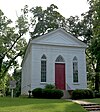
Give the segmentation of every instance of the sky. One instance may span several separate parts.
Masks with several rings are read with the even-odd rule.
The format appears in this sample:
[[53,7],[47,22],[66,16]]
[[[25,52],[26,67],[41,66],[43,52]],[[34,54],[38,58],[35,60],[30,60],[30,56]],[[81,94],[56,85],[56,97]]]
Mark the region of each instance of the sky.
[[21,9],[23,9],[26,4],[27,6],[28,4],[29,8],[37,6],[43,6],[41,7],[45,8],[49,6],[51,5],[49,4],[54,4],[58,6],[58,12],[60,12],[64,17],[68,18],[68,17],[77,15],[80,16],[82,12],[83,13],[87,11],[88,11],[89,7],[88,2],[87,4],[87,0],[0,0],[0,9],[4,12],[5,16],[6,16],[10,19],[14,21],[17,19],[17,16],[20,16]]

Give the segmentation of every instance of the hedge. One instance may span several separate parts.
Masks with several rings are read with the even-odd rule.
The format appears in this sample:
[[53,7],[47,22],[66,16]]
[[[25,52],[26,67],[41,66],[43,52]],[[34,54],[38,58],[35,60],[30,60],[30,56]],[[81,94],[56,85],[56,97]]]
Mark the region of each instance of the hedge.
[[95,97],[94,96],[93,91],[88,89],[76,89],[78,90],[74,90],[72,93],[72,99],[87,99]]
[[33,97],[38,98],[42,98],[43,93],[42,95],[43,91],[43,89],[41,88],[37,88],[33,90],[32,93]]
[[32,93],[33,97],[38,98],[42,98],[55,99],[60,99],[63,95],[63,91],[56,89],[47,89],[37,88],[33,90]]
[[100,98],[100,92],[95,91],[94,94],[95,92],[95,98]]

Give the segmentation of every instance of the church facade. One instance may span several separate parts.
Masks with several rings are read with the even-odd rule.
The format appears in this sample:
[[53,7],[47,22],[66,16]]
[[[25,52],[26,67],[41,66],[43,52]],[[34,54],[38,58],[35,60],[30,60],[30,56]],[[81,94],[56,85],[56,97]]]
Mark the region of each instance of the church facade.
[[59,29],[53,31],[49,33],[34,39],[29,41],[29,43],[23,60],[22,65],[22,77],[21,94],[28,94],[28,91],[37,88],[45,88],[43,87],[47,84],[52,84],[56,86],[59,89],[67,91],[78,89],[85,89],[87,88],[87,84],[86,65],[86,61],[85,50],[87,46],[82,42],[75,37],[69,34],[64,30],[59,28]]

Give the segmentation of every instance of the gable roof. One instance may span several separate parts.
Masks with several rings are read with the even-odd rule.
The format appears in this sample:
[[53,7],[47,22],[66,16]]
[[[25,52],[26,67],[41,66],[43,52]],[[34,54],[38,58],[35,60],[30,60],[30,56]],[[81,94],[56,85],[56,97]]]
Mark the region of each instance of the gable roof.
[[71,47],[84,48],[84,49],[88,46],[80,40],[68,33],[64,30],[60,28],[57,29],[53,31],[51,31],[51,32],[41,36],[34,39],[30,39],[25,53],[24,58],[22,62],[22,66],[23,64],[23,63],[29,52],[31,45],[33,44],[36,45],[34,44],[40,45],[38,44],[43,45],[49,45],[53,46],[51,45],[58,46],[62,46]]
[[60,28],[57,29],[51,32],[41,36],[34,39],[32,39],[30,43],[38,44],[51,45],[68,46],[71,47],[80,47],[85,48],[88,46],[80,40],[68,33],[64,30]]

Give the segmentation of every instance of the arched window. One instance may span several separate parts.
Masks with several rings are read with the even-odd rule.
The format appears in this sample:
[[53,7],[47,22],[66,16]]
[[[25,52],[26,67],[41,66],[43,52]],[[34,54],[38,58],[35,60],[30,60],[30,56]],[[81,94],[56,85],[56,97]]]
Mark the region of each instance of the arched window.
[[65,62],[62,56],[60,54],[56,59],[55,63],[56,62]]
[[73,59],[73,81],[74,83],[78,83],[78,61],[76,55]]
[[43,54],[41,58],[42,59],[46,59],[46,56]]
[[41,82],[46,82],[46,63],[47,59],[45,55],[43,54],[41,58]]

